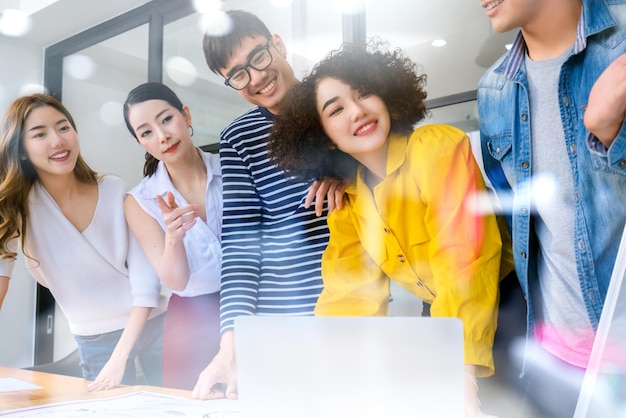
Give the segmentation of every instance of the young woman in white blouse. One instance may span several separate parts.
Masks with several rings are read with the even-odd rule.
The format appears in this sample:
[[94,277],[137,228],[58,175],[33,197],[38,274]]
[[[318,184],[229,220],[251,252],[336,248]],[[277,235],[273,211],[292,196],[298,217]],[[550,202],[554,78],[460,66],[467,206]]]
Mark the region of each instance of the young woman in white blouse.
[[219,302],[221,255],[220,241],[222,209],[222,186],[219,156],[203,152],[194,145],[191,138],[193,133],[191,113],[171,89],[160,83],[144,83],[130,92],[124,106],[124,117],[129,130],[146,152],[143,181],[130,191],[125,203],[125,211],[128,222],[161,280],[172,291],[164,326],[164,386],[191,390],[199,375],[219,349]]
[[123,208],[126,185],[121,178],[110,175],[99,175],[90,168],[81,156],[76,126],[70,113],[56,98],[47,95],[35,94],[17,99],[8,108],[0,124],[0,284],[0,302],[4,298],[20,244],[30,273],[40,284],[48,288],[67,318],[78,345],[84,378],[95,381],[88,386],[88,390],[108,389],[119,385],[135,383],[135,356],[139,357],[147,384],[161,385],[162,329],[165,298],[161,296],[159,281],[125,222]]

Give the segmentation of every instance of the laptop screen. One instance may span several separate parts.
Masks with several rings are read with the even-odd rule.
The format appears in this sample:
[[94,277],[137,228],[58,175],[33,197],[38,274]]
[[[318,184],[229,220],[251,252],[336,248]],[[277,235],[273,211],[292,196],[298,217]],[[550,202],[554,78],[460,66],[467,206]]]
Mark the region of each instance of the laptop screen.
[[396,317],[279,317],[258,316],[236,318],[235,335],[239,398],[242,418],[347,417],[463,417],[463,330],[461,321],[456,318]]

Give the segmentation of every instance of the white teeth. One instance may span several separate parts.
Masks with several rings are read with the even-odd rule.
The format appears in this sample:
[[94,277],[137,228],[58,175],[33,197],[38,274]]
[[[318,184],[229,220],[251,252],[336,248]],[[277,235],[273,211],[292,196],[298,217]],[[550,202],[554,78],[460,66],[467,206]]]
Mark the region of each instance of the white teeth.
[[276,80],[273,80],[270,84],[261,90],[260,89],[259,93],[264,94],[271,90],[274,86],[276,82]]
[[357,130],[355,133],[355,135],[358,135],[363,132],[369,129],[373,126],[374,126],[375,122],[371,122]]
[[491,2],[486,5],[486,9],[489,10],[490,10],[502,3],[503,3],[504,0],[496,0],[492,2]]
[[60,154],[57,154],[49,158],[54,159],[61,159],[67,157],[69,155],[69,151],[67,151]]

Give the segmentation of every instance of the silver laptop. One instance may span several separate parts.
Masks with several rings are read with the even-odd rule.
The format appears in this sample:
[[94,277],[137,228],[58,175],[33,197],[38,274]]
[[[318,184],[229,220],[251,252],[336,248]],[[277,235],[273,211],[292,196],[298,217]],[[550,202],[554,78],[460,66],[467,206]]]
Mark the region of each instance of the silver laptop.
[[464,416],[463,333],[462,321],[455,318],[399,317],[238,317],[235,321],[235,336],[239,399],[242,418],[366,418],[399,418],[408,417],[451,418]]

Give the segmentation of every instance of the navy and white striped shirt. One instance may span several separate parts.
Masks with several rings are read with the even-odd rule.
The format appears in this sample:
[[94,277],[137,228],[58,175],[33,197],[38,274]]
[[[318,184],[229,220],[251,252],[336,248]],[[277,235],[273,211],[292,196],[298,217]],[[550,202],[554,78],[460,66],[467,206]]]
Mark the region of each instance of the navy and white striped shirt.
[[221,132],[220,152],[223,186],[222,268],[221,277],[221,327],[223,332],[232,328],[235,317],[241,315],[311,315],[322,288],[321,269],[321,256],[327,245],[329,234],[326,221],[326,207],[323,216],[317,217],[313,208],[305,209],[304,202],[309,185],[286,176],[283,171],[269,162],[266,146],[273,120],[272,114],[265,108],[255,107],[231,123]]

